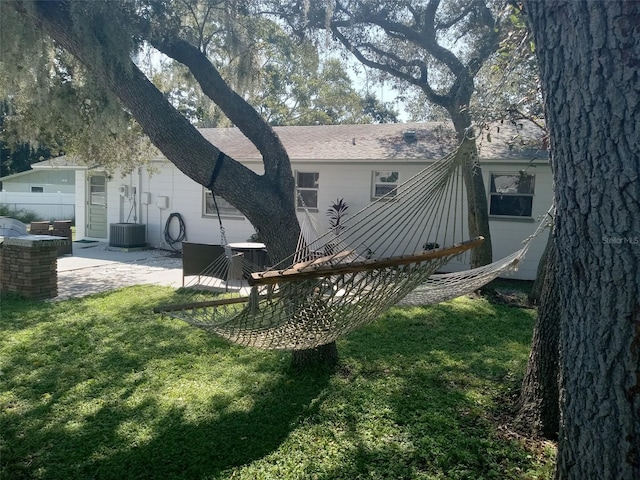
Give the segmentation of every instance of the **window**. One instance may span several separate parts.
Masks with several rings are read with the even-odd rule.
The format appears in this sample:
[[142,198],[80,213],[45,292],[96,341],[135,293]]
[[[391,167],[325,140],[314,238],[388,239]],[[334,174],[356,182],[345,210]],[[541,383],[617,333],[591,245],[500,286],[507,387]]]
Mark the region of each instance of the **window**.
[[318,204],[319,172],[296,172],[297,207],[301,208],[318,209]]
[[90,205],[106,206],[106,177],[103,175],[93,175],[89,177],[89,193]]
[[227,201],[219,196],[215,196],[215,205],[213,198],[211,191],[205,190],[203,188],[203,216],[217,216],[217,215],[215,206],[216,203],[221,216],[229,217],[244,218],[242,213]]
[[397,193],[397,189],[399,176],[399,171],[374,171],[372,177],[372,198],[379,198],[386,195],[389,197],[395,197]]
[[491,174],[490,185],[490,209],[489,214],[495,216],[528,217],[532,217],[532,208],[535,185],[535,176],[525,172],[521,172],[516,174],[511,173],[499,174]]
[[44,187],[40,186],[31,186],[30,190],[32,194],[33,193],[44,193]]

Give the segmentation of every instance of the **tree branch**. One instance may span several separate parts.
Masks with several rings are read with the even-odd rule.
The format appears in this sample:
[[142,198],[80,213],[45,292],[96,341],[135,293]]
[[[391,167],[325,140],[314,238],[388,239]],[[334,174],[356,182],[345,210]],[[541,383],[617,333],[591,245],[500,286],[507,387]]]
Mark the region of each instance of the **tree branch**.
[[[418,87],[423,91],[429,100],[436,104],[444,107],[450,103],[450,99],[446,96],[440,95],[433,90],[428,81],[427,68],[424,64],[420,65],[417,63],[414,65],[405,64],[405,66],[417,66],[421,72],[420,79],[415,77],[386,63],[377,62],[367,57],[359,48],[354,45],[342,34],[338,28],[332,26],[332,32],[341,43],[364,65],[387,73],[395,77],[405,81]],[[390,58],[395,57],[398,61],[402,60],[389,52],[378,50],[380,56],[386,56]],[[372,44],[369,48],[373,48]]]
[[265,168],[265,176],[269,179],[279,178],[281,174],[290,174],[291,168],[288,155],[284,147],[274,131],[255,109],[250,105],[228,85],[208,59],[204,53],[186,41],[174,38],[150,39],[152,46],[161,52],[186,66],[191,72],[201,87],[204,94],[217,104],[225,114],[259,150],[263,157]]
[[[215,160],[221,154],[220,150],[205,139],[196,128],[167,101],[162,94],[146,77],[129,58],[107,58],[108,64],[97,57],[96,52],[81,38],[77,36],[68,8],[68,2],[47,0],[35,3],[33,20],[56,42],[80,61],[95,76],[103,81],[108,89],[112,91],[135,118],[156,147],[187,176],[203,186],[208,186],[215,164]],[[238,162],[223,154],[225,168],[220,171],[219,181],[216,185],[216,190],[249,217],[251,208],[245,199],[244,190],[253,188],[257,191],[265,191],[265,179]],[[271,186],[271,190],[278,190],[277,184]]]
[[[471,0],[460,13],[445,23],[437,23],[436,14],[440,5],[440,0],[430,0],[424,9],[419,11],[411,5],[407,6],[414,19],[414,25],[408,25],[388,19],[387,10],[376,12],[363,7],[354,13],[342,4],[338,4],[337,9],[344,17],[339,20],[334,20],[331,24],[334,34],[341,28],[351,28],[355,25],[374,25],[380,28],[391,38],[412,44],[421,49],[447,68],[456,78],[446,95],[437,95],[428,81],[428,69],[421,67],[421,81],[417,83],[414,77],[381,61],[376,61],[366,57],[362,51],[363,44],[356,44],[345,35],[336,34],[337,38],[364,64],[395,76],[421,88],[429,100],[448,109],[455,109],[458,104],[467,104],[473,92],[473,80],[483,63],[498,47],[498,35],[495,31],[495,21],[490,11],[482,0]],[[437,39],[437,31],[443,28],[449,28],[464,19],[474,10],[478,11],[482,25],[489,29],[487,35],[480,39],[478,45],[471,54],[469,64],[465,65],[452,51],[442,46]],[[381,48],[374,48],[370,42],[365,46],[381,59],[389,58],[398,65],[411,66],[410,62],[402,62],[397,55]]]
[[472,0],[462,11],[460,14],[450,19],[446,22],[437,22],[435,25],[435,30],[444,30],[450,28],[459,22],[467,16],[479,2],[476,0]]

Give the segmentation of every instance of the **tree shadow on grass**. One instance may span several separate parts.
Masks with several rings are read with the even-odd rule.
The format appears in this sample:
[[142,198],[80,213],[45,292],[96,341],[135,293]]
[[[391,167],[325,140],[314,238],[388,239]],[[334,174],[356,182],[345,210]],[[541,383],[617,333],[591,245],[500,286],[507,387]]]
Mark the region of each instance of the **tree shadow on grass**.
[[[0,341],[2,380],[0,387],[0,478],[84,479],[173,478],[197,479],[212,476],[234,466],[252,462],[275,450],[296,424],[296,419],[314,413],[314,402],[328,382],[329,373],[324,371],[295,375],[289,370],[285,354],[252,350],[232,346],[179,322],[150,316],[148,306],[162,296],[146,288],[144,301],[134,299],[142,291],[129,290],[107,294],[48,308],[41,304],[27,305],[13,320],[4,342]],[[43,312],[49,311],[49,319],[42,322]]]
[[[366,357],[365,369],[378,363],[393,365],[393,358],[402,358],[406,363],[427,361],[430,357],[433,362],[444,362],[452,365],[458,362],[463,362],[474,371],[485,369],[487,374],[500,374],[492,368],[492,364],[516,355],[527,357],[534,319],[533,311],[493,305],[485,301],[476,301],[472,304],[448,302],[428,307],[392,308],[382,319],[367,327],[356,331],[341,342],[341,347],[357,359]],[[435,358],[443,353],[447,358]],[[373,336],[380,340],[374,341]]]
[[[196,479],[215,475],[229,468],[245,464],[261,458],[275,450],[286,437],[300,416],[312,414],[311,402],[318,394],[324,383],[321,379],[311,388],[308,379],[302,381],[280,381],[250,395],[251,406],[248,410],[234,411],[231,402],[221,399],[212,399],[207,407],[215,414],[207,421],[192,421],[185,408],[173,408],[168,411],[158,412],[155,405],[144,405],[124,412],[117,406],[103,409],[90,421],[100,426],[99,430],[88,431],[72,440],[79,445],[83,443],[83,437],[101,435],[105,440],[101,446],[106,452],[94,452],[78,464],[79,478],[137,478],[162,479],[171,478]],[[130,419],[142,416],[153,416],[153,437],[143,444],[122,448],[118,446],[118,429]]]
[[[535,468],[535,461],[526,450],[512,441],[501,438],[490,418],[500,399],[499,393],[516,385],[520,368],[526,364],[533,323],[532,312],[494,306],[486,302],[474,302],[472,309],[461,301],[427,308],[393,309],[381,320],[366,328],[355,332],[340,343],[352,377],[346,380],[353,384],[379,384],[381,388],[368,399],[361,393],[362,405],[356,406],[357,396],[349,397],[352,408],[367,411],[369,402],[376,402],[381,416],[377,421],[378,434],[372,438],[369,427],[358,424],[347,424],[351,448],[339,466],[318,476],[324,479],[346,479],[358,475],[370,478],[432,478],[469,479],[482,477],[499,479],[522,478],[522,469]],[[376,441],[386,435],[388,440]]]

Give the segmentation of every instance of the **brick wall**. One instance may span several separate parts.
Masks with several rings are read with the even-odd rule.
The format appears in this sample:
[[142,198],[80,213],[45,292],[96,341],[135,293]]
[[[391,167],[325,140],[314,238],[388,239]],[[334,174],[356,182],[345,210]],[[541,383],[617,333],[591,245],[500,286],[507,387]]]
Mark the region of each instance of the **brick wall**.
[[54,298],[57,294],[57,257],[58,247],[64,243],[69,243],[67,239],[62,238],[27,235],[20,237],[5,237],[0,247],[0,289],[4,292],[9,292],[19,294],[28,298],[37,299]]

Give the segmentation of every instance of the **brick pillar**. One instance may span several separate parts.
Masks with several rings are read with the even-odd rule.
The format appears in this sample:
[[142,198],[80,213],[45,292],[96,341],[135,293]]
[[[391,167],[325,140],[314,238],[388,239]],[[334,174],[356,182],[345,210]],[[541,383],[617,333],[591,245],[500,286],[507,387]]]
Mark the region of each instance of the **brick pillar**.
[[43,299],[57,297],[57,257],[58,247],[70,243],[66,238],[37,235],[26,235],[18,237],[4,237],[0,246],[0,289],[4,292],[15,293],[31,299]]

